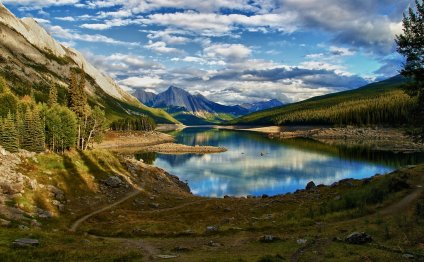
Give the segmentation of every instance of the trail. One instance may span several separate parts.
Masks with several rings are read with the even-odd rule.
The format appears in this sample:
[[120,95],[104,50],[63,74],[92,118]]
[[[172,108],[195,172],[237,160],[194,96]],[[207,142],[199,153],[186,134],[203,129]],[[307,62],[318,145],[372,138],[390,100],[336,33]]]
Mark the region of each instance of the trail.
[[[424,174],[422,174],[419,183],[415,185],[415,189],[400,200],[394,203],[379,210],[374,213],[365,217],[376,215],[376,214],[381,215],[389,215],[398,213],[404,210],[410,206],[413,202],[419,198],[421,194],[424,190],[423,183],[424,185]],[[316,241],[312,241],[306,245],[301,247],[294,252],[290,258],[290,262],[297,262],[305,251],[310,249],[315,246],[316,246],[317,242]],[[349,220],[340,221],[340,223],[352,222],[360,219],[364,219],[364,217],[360,217]]]
[[72,232],[76,232],[79,226],[88,219],[96,215],[112,208],[124,202],[129,199],[134,197],[138,195],[143,191],[139,189],[135,189],[134,191],[117,201],[113,203],[103,207],[88,214],[82,217],[76,221],[71,225],[70,230]]

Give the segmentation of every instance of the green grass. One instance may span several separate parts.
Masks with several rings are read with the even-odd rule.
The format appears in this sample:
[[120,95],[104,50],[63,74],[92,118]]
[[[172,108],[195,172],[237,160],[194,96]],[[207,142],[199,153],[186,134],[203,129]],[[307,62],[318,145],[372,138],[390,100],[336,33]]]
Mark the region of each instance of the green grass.
[[[258,112],[244,116],[228,122],[228,124],[251,125],[271,125],[280,124],[280,118],[284,118],[290,115],[297,114],[304,112],[310,114],[312,109],[316,111],[311,113],[317,113],[316,110],[324,110],[333,107],[341,105],[344,103],[358,101],[366,99],[379,99],[390,93],[400,94],[402,86],[406,81],[402,76],[397,76],[386,80],[371,84],[357,89],[315,97],[307,100],[280,107]],[[300,116],[295,116],[299,119],[300,119]],[[296,122],[295,119],[291,122]]]

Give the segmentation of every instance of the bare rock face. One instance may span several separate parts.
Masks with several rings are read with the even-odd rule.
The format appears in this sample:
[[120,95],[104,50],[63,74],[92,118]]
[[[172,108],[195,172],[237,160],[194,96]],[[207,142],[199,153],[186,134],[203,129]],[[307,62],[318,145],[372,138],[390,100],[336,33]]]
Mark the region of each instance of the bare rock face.
[[[36,21],[32,18],[17,19],[1,2],[0,4],[0,53],[4,57],[14,59],[13,63],[17,65],[20,61],[16,59],[10,51],[17,54],[24,54],[29,61],[46,67],[50,71],[59,76],[65,75],[69,75],[70,68],[77,66],[84,69],[84,70],[102,90],[113,97],[126,102],[136,103],[136,99],[119,87],[113,79],[106,75],[89,63],[81,53],[74,49],[65,47],[57,41]],[[33,69],[27,67],[25,74],[21,74],[17,69],[16,73],[23,77],[40,78],[39,72],[33,72]],[[88,93],[96,92],[93,86],[92,86]],[[54,79],[59,82],[63,79]],[[30,81],[35,79],[26,79]]]

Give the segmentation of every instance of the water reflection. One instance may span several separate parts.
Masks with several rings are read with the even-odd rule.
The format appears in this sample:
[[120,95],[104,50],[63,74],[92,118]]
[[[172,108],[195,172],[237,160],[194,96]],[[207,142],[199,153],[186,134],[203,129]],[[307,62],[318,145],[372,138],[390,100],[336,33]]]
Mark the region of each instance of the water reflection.
[[229,151],[218,154],[195,155],[193,154],[179,155],[157,154],[153,153],[137,154],[137,157],[142,158],[145,162],[153,164],[168,171],[173,174],[179,176],[182,181],[187,180],[194,194],[203,196],[244,195],[258,195],[265,194],[272,195],[295,191],[300,188],[304,188],[307,182],[312,180],[316,183],[329,184],[345,178],[364,178],[379,173],[389,172],[398,167],[424,161],[424,154],[398,154],[383,152],[376,152],[364,147],[333,146],[307,139],[294,139],[281,142],[272,140],[261,134],[245,132],[204,128],[190,128],[174,133],[178,142],[189,145],[209,145],[226,147]]

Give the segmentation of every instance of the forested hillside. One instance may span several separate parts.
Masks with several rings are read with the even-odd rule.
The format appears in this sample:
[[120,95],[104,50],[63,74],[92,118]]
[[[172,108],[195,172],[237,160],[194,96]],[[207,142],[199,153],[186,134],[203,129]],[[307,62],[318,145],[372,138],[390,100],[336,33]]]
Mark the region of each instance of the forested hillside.
[[231,124],[257,124],[272,125],[295,124],[306,124],[311,125],[315,124],[334,125],[398,125],[407,124],[411,115],[411,111],[414,107],[416,103],[415,99],[405,93],[402,86],[407,83],[406,79],[400,76],[396,76],[387,80],[372,84],[353,90],[316,97],[300,102],[281,107],[263,111],[248,115],[232,121]]

